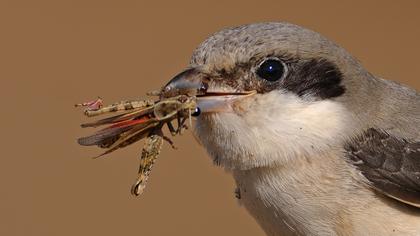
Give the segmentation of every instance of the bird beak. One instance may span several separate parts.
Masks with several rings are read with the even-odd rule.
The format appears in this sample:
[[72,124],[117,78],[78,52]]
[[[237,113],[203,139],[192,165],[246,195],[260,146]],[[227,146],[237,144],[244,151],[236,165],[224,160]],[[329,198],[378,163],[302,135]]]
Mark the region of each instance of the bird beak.
[[197,105],[201,112],[206,113],[217,112],[221,112],[232,111],[232,105],[236,104],[236,103],[241,101],[245,98],[256,94],[256,91],[233,92],[219,92],[216,91],[197,96]]
[[197,105],[201,112],[202,113],[222,112],[231,111],[232,105],[246,98],[256,94],[256,91],[238,91],[221,83],[222,79],[218,81],[209,79],[208,77],[201,73],[196,69],[192,68],[182,72],[177,75],[164,86],[160,97],[171,97],[179,95],[197,96]]

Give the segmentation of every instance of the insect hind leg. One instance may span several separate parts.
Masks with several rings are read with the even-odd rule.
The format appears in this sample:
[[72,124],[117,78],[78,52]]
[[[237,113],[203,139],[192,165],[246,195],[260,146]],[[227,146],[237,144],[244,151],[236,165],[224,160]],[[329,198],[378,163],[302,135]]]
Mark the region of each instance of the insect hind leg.
[[125,111],[140,108],[145,108],[154,105],[154,102],[150,100],[142,100],[140,101],[123,101],[106,106],[100,108],[96,110],[88,110],[90,109],[85,110],[85,115],[89,117],[105,114],[110,113],[121,111]]

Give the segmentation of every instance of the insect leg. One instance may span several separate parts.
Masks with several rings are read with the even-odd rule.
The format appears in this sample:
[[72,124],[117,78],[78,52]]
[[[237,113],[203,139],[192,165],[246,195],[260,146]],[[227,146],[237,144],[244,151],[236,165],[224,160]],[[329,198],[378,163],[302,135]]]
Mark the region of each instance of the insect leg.
[[170,120],[168,123],[167,121],[167,124],[168,128],[172,135],[173,136],[174,136],[178,133],[178,129],[175,129],[172,123],[171,122]]
[[192,114],[191,109],[188,109],[189,113],[188,119],[189,117],[189,124],[191,128],[192,126]]
[[181,117],[183,118],[178,118],[178,124],[177,133],[182,134],[184,129],[187,129],[187,125],[186,127],[185,123],[187,119],[186,117]]
[[134,185],[132,185],[131,192],[133,195],[138,196],[143,193],[146,186],[147,181],[151,171],[151,169],[157,158],[160,153],[162,147],[163,141],[163,134],[159,131],[152,134],[147,138],[141,154],[139,169],[138,173],[138,177]]
[[182,134],[183,129],[182,128],[183,123],[182,120],[183,119],[185,118],[181,118],[179,115],[177,118],[177,125],[178,125],[176,133],[177,132],[178,134]]
[[154,102],[150,100],[143,100],[139,101],[122,101],[111,105],[105,106],[99,109],[95,110],[91,110],[87,109],[84,114],[89,117],[95,116],[108,113],[122,111],[130,110],[138,108],[144,108],[155,105],[154,104]]
[[100,109],[103,105],[103,101],[99,96],[97,99],[92,101],[86,102],[75,104],[75,107],[87,107],[87,110],[96,110]]
[[164,135],[163,138],[163,140],[169,143],[173,149],[177,149],[176,146],[175,146],[173,141],[168,137]]

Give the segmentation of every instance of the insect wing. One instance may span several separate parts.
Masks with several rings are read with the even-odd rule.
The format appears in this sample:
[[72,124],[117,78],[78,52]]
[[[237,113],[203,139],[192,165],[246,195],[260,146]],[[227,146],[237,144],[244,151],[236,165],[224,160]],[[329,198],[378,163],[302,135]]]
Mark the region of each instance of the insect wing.
[[125,132],[129,131],[129,130],[133,129],[133,127],[139,128],[143,128],[148,126],[149,124],[155,122],[152,120],[140,119],[138,120],[133,120],[120,122],[113,125],[104,129],[100,130],[92,135],[85,137],[79,138],[78,141],[79,144],[84,146],[101,145],[107,143],[109,143],[111,139],[112,140],[118,139],[118,136]]
[[130,129],[129,127],[125,127],[123,128],[110,128],[105,130],[99,131],[89,136],[79,138],[77,141],[80,145],[84,146],[101,145],[103,142],[108,141],[113,137],[115,137],[120,134]]
[[82,124],[81,127],[85,128],[86,127],[96,127],[107,124],[111,124],[122,121],[127,120],[129,120],[138,117],[144,116],[153,113],[153,107],[146,107],[148,108],[140,109],[122,114],[117,115],[102,119],[94,122]]
[[148,135],[153,129],[159,125],[159,121],[153,120],[153,122],[149,122],[147,126],[138,126],[122,134],[121,135],[111,146],[109,146],[108,150],[98,156],[99,157],[110,153],[122,147],[124,147],[135,142],[144,137]]

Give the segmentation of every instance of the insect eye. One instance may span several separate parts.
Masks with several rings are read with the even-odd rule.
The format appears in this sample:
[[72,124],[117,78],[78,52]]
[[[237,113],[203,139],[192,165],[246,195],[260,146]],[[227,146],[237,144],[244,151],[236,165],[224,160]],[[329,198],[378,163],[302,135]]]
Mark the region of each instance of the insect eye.
[[277,59],[268,59],[261,63],[256,72],[256,73],[259,77],[268,81],[276,81],[282,78],[285,73],[286,69],[286,68],[285,64],[281,61]]

